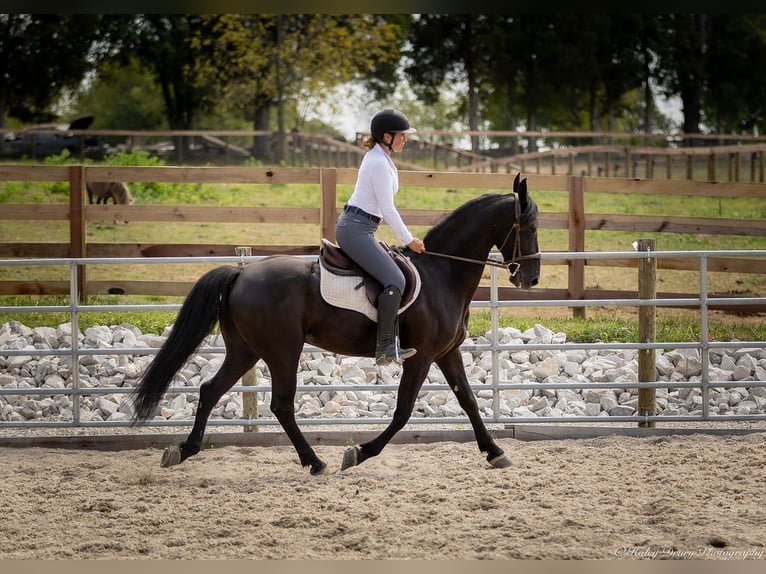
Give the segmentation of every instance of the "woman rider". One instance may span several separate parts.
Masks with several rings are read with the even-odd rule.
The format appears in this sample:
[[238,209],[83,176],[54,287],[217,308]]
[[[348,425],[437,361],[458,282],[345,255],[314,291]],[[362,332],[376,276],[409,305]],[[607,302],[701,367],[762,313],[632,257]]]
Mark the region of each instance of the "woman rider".
[[406,134],[415,132],[405,115],[399,111],[389,108],[376,113],[371,120],[370,133],[364,144],[367,150],[361,162],[354,189],[336,223],[336,240],[345,253],[385,287],[377,300],[378,321],[376,347],[376,363],[381,364],[405,360],[416,353],[416,349],[399,347],[397,332],[397,315],[405,285],[404,275],[374,235],[381,221],[385,221],[399,241],[418,254],[425,251],[424,242],[412,235],[404,223],[394,204],[394,196],[399,190],[398,170],[391,158],[391,153],[403,151],[406,141]]

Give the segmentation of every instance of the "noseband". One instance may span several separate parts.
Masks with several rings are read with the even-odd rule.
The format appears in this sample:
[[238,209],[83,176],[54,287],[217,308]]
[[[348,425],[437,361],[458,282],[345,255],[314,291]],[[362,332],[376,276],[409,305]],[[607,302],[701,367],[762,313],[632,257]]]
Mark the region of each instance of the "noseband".
[[515,208],[515,221],[509,230],[499,248],[501,252],[515,231],[516,236],[512,255],[510,259],[505,259],[501,262],[494,259],[479,260],[446,254],[427,251],[423,253],[430,255],[483,265],[488,265],[507,269],[511,277],[515,277],[521,266],[519,261],[522,261],[540,258],[540,252],[525,255],[521,255],[521,222],[520,224],[521,212],[520,201],[517,194],[514,201]]

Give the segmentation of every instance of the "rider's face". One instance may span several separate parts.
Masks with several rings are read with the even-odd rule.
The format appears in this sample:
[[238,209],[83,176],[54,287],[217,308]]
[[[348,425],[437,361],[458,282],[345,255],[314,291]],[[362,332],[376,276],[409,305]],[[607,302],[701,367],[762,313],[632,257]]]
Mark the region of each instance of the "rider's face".
[[393,140],[391,146],[394,152],[401,152],[405,145],[407,140],[407,136],[403,133],[398,133],[393,135]]

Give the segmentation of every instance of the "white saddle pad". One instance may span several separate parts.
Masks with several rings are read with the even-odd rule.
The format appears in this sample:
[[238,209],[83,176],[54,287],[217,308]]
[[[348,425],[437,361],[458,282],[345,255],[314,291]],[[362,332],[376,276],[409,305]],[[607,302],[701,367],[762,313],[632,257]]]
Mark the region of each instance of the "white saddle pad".
[[[325,266],[323,261],[320,257],[320,292],[323,299],[330,305],[362,313],[374,322],[377,322],[377,308],[371,304],[366,295],[363,283],[362,277],[355,275],[341,275],[333,273],[331,269]],[[416,268],[410,264],[414,271],[415,283],[413,297],[399,309],[398,314],[400,314],[412,305],[419,295],[421,287],[421,278]]]

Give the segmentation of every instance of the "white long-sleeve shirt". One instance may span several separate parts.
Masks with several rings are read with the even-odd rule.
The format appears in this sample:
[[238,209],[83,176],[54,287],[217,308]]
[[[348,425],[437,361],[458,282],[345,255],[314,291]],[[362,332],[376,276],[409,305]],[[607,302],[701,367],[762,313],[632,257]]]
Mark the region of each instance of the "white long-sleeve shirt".
[[398,170],[389,155],[377,144],[364,155],[361,162],[355,187],[347,203],[381,218],[391,229],[396,238],[404,245],[410,244],[414,237],[404,223],[394,204],[394,196],[399,190]]

